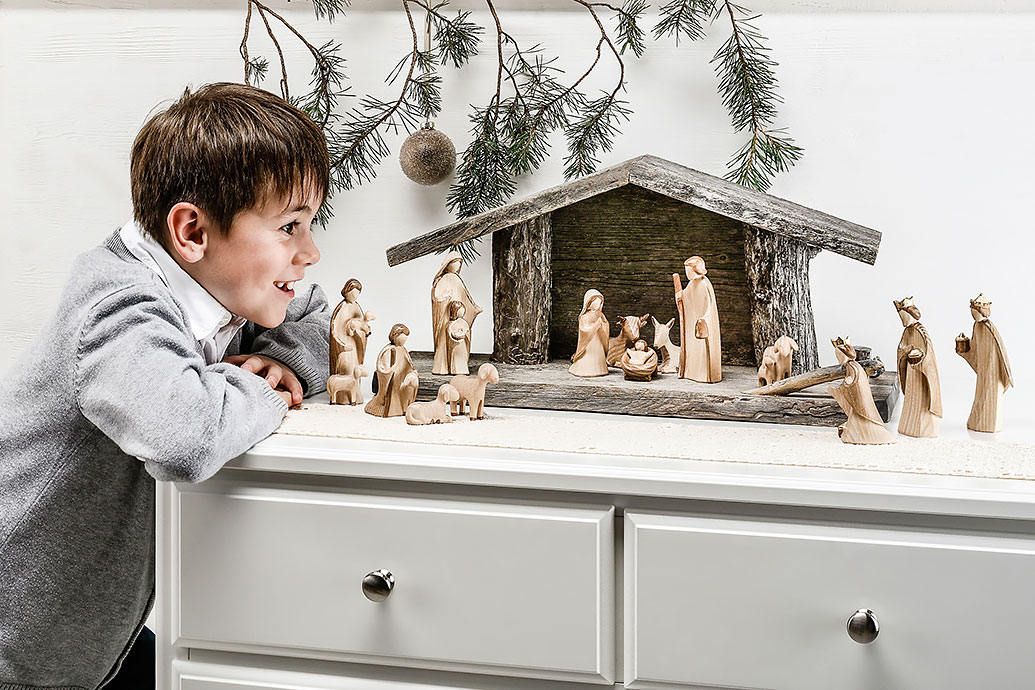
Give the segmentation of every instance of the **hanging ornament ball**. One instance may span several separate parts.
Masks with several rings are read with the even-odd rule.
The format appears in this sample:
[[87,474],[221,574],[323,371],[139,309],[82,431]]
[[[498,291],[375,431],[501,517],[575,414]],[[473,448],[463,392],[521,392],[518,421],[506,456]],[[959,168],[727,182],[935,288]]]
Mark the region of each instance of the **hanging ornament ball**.
[[456,164],[456,149],[447,135],[435,129],[433,123],[428,123],[408,137],[402,145],[399,156],[402,169],[409,179],[423,185],[435,185],[443,181],[454,171]]

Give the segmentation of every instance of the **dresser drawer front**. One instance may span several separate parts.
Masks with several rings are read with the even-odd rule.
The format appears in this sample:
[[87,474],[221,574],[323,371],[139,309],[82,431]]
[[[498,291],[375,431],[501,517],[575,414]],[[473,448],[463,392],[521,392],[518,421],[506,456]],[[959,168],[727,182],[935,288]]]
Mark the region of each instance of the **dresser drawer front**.
[[[1016,597],[1035,588],[1035,539],[992,538],[651,515],[626,514],[626,682],[635,688],[681,684],[697,687],[729,687],[774,690],[852,690],[986,688],[1018,687],[1035,675],[1029,622],[1035,615],[1035,597]],[[870,644],[855,642],[846,631],[847,620],[858,609],[871,609],[880,629]]]
[[[405,665],[485,665],[589,675],[601,682],[613,678],[613,509],[572,509],[230,486],[187,487],[179,494],[180,566],[179,570],[180,634],[186,645],[227,649],[227,643],[291,649],[290,654],[333,658],[334,653],[405,660]],[[361,588],[365,575],[379,569],[390,571],[396,583],[386,601],[368,601]]]

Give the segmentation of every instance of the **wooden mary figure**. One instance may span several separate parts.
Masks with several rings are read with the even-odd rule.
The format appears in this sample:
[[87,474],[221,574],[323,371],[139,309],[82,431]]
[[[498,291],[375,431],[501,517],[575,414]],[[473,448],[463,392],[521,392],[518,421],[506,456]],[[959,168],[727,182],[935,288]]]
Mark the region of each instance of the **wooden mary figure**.
[[415,400],[419,383],[419,379],[405,345],[406,339],[409,334],[409,328],[402,324],[394,324],[389,335],[389,344],[384,347],[378,355],[376,361],[376,375],[378,387],[376,395],[365,407],[365,412],[375,416],[386,417],[402,416],[411,403]]
[[898,432],[911,437],[932,438],[937,437],[942,410],[939,376],[931,339],[925,328],[920,322],[921,313],[914,303],[911,296],[899,301],[895,300],[894,305],[901,319],[904,329],[897,351],[897,369],[904,400]]
[[609,323],[602,310],[603,296],[598,290],[590,289],[584,295],[583,307],[578,319],[578,337],[577,350],[571,358],[572,364],[568,369],[571,374],[583,377],[593,377],[606,375],[609,371],[606,360],[609,338]]
[[855,360],[856,352],[848,342],[840,339],[833,342],[838,354],[838,361],[845,366],[845,376],[841,386],[828,386],[828,390],[848,417],[847,421],[838,427],[838,433],[842,442],[848,444],[888,444],[894,442],[894,438],[884,425],[874,402],[866,370]]
[[692,256],[684,262],[688,285],[682,287],[679,275],[673,274],[676,306],[680,319],[680,350],[679,377],[706,383],[721,382],[721,340],[715,295],[711,282],[706,276],[707,272],[704,260],[699,256]]
[[369,323],[376,319],[372,312],[364,312],[358,302],[358,298],[362,290],[362,285],[358,279],[350,278],[341,290],[343,300],[335,309],[331,316],[330,337],[330,374],[345,374],[346,372],[336,370],[340,354],[345,351],[352,351],[355,355],[355,364],[360,365],[364,363],[367,339],[371,331]]
[[962,333],[956,338],[956,352],[965,359],[977,375],[975,394],[972,408],[967,424],[968,429],[981,432],[996,432],[1002,430],[1002,396],[1006,389],[1014,385],[1009,363],[1000,333],[990,319],[991,302],[981,294],[970,302],[971,314],[974,320],[972,335],[969,339]]
[[[437,374],[460,373],[449,370],[449,325],[450,321],[449,306],[452,301],[459,301],[465,308],[464,318],[471,329],[474,322],[483,309],[475,304],[467,288],[459,274],[463,264],[463,259],[457,252],[450,252],[446,257],[441,267],[434,277],[431,293],[432,301],[432,322],[434,342],[434,360],[432,373]],[[466,350],[470,352],[471,340],[470,331],[466,337]]]

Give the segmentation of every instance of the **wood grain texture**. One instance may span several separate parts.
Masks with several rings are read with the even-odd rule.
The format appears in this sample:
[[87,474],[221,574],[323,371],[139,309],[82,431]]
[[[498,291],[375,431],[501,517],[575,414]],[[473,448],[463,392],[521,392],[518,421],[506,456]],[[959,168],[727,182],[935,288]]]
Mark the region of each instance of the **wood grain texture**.
[[446,226],[387,249],[388,264],[392,266],[460,243],[565,207],[606,191],[627,185],[638,186],[732,219],[870,264],[875,262],[881,236],[879,232],[785,200],[765,194],[654,156],[644,155],[586,177],[548,189],[519,201]]
[[[818,426],[836,426],[846,421],[846,417],[836,402],[825,390],[811,389],[787,396],[756,396],[741,392],[754,386],[756,371],[751,367],[725,366],[723,382],[713,384],[703,384],[681,379],[674,375],[659,375],[651,382],[625,381],[620,370],[614,368],[606,377],[582,378],[568,374],[568,360],[553,360],[546,364],[527,366],[497,364],[501,382],[487,388],[485,404],[489,406],[595,412],[665,417],[761,422]],[[888,420],[899,395],[897,377],[893,371],[871,380],[874,400],[883,419]],[[419,399],[432,399],[440,385],[449,381],[449,377],[431,375],[432,354],[424,352],[412,352],[411,357],[420,374]],[[472,355],[472,367],[488,361],[487,355]]]
[[749,288],[750,320],[755,346],[756,361],[761,363],[763,350],[785,334],[795,340],[800,349],[793,356],[791,374],[795,375],[817,368],[819,364],[819,354],[811,301],[809,278],[809,261],[820,251],[798,241],[744,225],[744,257]]
[[492,235],[494,344],[493,361],[519,365],[542,364],[548,360],[550,334],[552,273],[551,268],[552,229],[551,214],[545,214]]
[[[577,342],[577,320],[585,291],[593,287],[604,293],[604,311],[611,320],[611,336],[619,334],[615,322],[620,316],[652,314],[663,323],[676,315],[671,274],[684,275],[684,261],[695,254],[704,257],[716,295],[725,364],[755,365],[747,278],[744,261],[742,224],[638,187],[628,186],[559,209],[553,213],[552,290],[553,311],[550,320],[550,358],[568,359],[575,351]],[[649,325],[640,336],[651,342],[652,331]],[[678,339],[678,328],[673,328],[673,335]]]
[[[846,373],[846,368],[843,364],[819,368],[764,386],[744,391],[746,393],[761,395],[783,395],[795,392],[817,385],[843,379]],[[883,363],[878,359],[860,359],[859,363],[870,377],[884,374],[885,370]]]

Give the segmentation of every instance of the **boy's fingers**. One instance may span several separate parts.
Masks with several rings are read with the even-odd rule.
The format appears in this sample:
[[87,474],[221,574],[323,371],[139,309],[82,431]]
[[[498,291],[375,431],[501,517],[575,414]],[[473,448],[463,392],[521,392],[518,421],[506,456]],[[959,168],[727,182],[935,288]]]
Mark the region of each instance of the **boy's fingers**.
[[240,365],[243,370],[255,373],[262,371],[265,366],[263,360],[256,356],[250,356]]
[[283,378],[283,369],[279,365],[271,364],[264,374],[267,381],[273,388],[277,388]]
[[292,373],[286,372],[281,381],[281,386],[291,394],[293,403],[296,404],[301,403],[303,396],[302,386],[296,376]]
[[289,407],[293,405],[291,394],[286,391],[279,390],[274,391],[282,398]]

